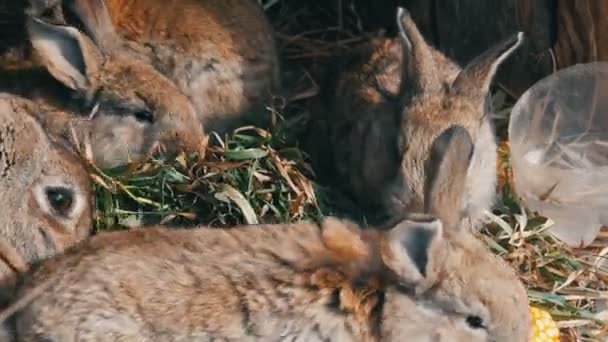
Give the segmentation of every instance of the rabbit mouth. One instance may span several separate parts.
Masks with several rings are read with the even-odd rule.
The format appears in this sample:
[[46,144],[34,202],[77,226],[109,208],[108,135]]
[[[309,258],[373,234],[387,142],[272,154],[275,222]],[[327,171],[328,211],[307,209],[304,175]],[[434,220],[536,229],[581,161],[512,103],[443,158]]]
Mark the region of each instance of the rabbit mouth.
[[105,129],[101,129],[92,132],[93,137],[92,142],[96,164],[101,167],[113,167],[134,162],[142,162],[150,155],[150,151],[156,149],[159,142],[159,136],[147,126],[131,120],[121,120],[121,126],[104,127],[98,126]]
[[150,144],[150,147],[145,150],[146,151],[144,155],[143,160],[148,160],[152,158],[157,157],[168,154],[167,150],[166,145],[159,141],[155,141]]
[[129,163],[143,161],[146,155],[140,152],[136,149],[132,149],[127,146],[114,146],[114,148],[102,149],[97,149],[96,153],[94,153],[94,158],[95,164],[99,167],[103,169],[107,169],[129,164]]
[[202,132],[199,134],[184,134],[181,132],[178,134],[168,134],[152,142],[147,150],[146,155],[149,156],[153,156],[162,155],[171,158],[183,153],[189,154],[198,152],[199,156],[203,155],[206,148],[207,142],[206,138]]

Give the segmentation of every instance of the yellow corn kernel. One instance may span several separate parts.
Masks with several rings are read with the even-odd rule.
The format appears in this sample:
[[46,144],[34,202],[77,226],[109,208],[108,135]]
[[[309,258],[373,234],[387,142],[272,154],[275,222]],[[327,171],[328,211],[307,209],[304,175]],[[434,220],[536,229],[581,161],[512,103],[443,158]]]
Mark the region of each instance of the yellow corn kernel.
[[560,342],[559,334],[559,330],[556,323],[553,319],[549,313],[539,308],[530,307],[530,311],[532,322],[532,333],[531,337],[530,342]]

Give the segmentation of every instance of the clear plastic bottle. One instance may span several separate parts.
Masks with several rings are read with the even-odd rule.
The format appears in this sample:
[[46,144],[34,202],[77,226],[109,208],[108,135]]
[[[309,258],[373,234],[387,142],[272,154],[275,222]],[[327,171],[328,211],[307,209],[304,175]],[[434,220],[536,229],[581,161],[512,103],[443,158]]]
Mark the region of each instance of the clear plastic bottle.
[[558,238],[573,247],[583,247],[593,242],[602,226],[608,226],[608,63],[579,64],[559,71],[534,84],[518,101],[512,111],[509,129],[509,136],[514,180],[517,193],[523,198],[527,207],[554,221],[554,225],[550,231]]

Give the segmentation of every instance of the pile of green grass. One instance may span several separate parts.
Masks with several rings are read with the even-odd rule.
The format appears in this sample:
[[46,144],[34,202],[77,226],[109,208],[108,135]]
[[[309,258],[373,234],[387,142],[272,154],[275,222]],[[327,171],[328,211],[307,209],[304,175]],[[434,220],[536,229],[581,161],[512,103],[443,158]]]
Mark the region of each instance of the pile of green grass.
[[273,223],[286,223],[304,219],[313,219],[321,215],[312,183],[303,175],[307,168],[300,149],[285,147],[280,138],[263,130],[255,128],[244,128],[236,131],[228,137],[221,139],[216,135],[209,136],[217,143],[208,147],[206,155],[201,159],[189,159],[182,155],[170,160],[159,158],[110,170],[94,170],[92,176],[95,181],[97,214],[96,219],[96,230],[120,229],[134,226],[160,224],[175,226],[209,225],[215,227],[229,227],[240,224]]

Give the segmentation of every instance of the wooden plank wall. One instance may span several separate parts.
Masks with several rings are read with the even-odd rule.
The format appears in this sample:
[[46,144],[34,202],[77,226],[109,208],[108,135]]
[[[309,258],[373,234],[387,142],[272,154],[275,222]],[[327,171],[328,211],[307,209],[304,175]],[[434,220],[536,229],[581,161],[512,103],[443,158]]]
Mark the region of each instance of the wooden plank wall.
[[[555,68],[561,68],[578,63],[597,61],[608,61],[608,0],[330,0],[282,0],[290,2],[307,1],[332,10],[339,8],[346,10],[354,5],[361,19],[364,29],[369,30],[386,29],[389,35],[395,35],[395,10],[398,5],[408,8],[426,38],[441,50],[462,64],[468,61],[494,43],[519,30],[526,32],[528,38],[523,48],[501,68],[497,80],[510,94],[518,96],[536,81],[550,73]],[[23,27],[13,23],[23,21],[19,8],[24,7],[27,0],[0,0],[0,51],[25,39]]]
[[388,33],[395,34],[394,17],[394,9],[399,5],[409,9],[426,38],[441,50],[460,63],[464,63],[494,43],[519,30],[526,32],[527,40],[521,50],[501,68],[497,81],[514,96],[518,96],[534,83],[554,70],[575,64],[596,61],[608,61],[608,0],[374,0],[352,0],[360,8],[369,29],[388,28]]
[[558,29],[558,34],[554,49],[557,61],[558,67],[562,67],[579,63],[584,63],[592,61],[608,61],[608,1],[604,0],[559,0],[559,4],[557,14]]

